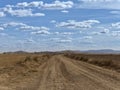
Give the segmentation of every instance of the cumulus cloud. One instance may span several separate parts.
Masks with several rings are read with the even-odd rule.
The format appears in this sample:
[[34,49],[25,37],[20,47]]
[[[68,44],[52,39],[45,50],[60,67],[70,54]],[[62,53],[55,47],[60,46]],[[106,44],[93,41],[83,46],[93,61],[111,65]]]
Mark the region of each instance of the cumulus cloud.
[[2,27],[0,27],[0,31],[3,30],[5,29]]
[[0,26],[5,28],[12,27],[21,26],[25,26],[27,24],[16,22],[8,22],[10,23],[5,23],[0,25]]
[[72,35],[74,33],[70,32],[54,32],[54,34],[59,35]]
[[43,13],[37,12],[39,13],[33,13],[33,11],[35,11],[36,9],[40,9],[44,10],[42,9],[53,10],[63,10],[65,11],[61,11],[65,13],[69,12],[63,9],[68,9],[73,7],[74,3],[71,1],[61,1],[57,0],[51,3],[44,3],[43,1],[39,1],[25,2],[18,3],[15,5],[6,5],[5,7],[1,8],[0,9],[0,17],[6,16],[7,14],[11,14],[12,16],[23,17],[31,16],[32,17],[41,16],[45,16],[45,14]]
[[64,32],[60,34],[64,35],[72,35],[74,33],[70,32]]
[[118,23],[112,23],[112,27],[118,29],[120,29],[120,22],[116,22]]
[[43,26],[39,27],[33,26],[26,25],[22,26],[18,29],[23,30],[39,30],[37,31],[42,30],[49,30],[49,28]]
[[78,1],[83,2],[79,4],[78,7],[81,8],[87,8],[91,9],[89,8],[96,9],[120,9],[120,0],[80,0]]
[[64,38],[53,38],[49,40],[54,41],[57,43],[71,43],[73,39],[69,37],[65,37],[67,38],[62,39]]
[[67,40],[68,39],[64,40],[59,40],[58,43],[71,43],[73,41],[69,39]]
[[93,45],[95,43],[92,41],[90,41],[86,40],[88,41],[79,41],[80,44],[87,45]]
[[110,32],[110,30],[108,29],[103,29],[103,31],[99,32],[105,34],[106,34]]
[[33,1],[29,3],[27,2],[17,3],[16,7],[20,7],[18,8],[23,7],[41,7],[43,5],[43,1]]
[[110,11],[111,14],[120,15],[120,11]]
[[65,10],[60,11],[63,13],[69,13],[69,11]]
[[72,29],[76,29],[87,28],[91,28],[92,26],[92,25],[100,23],[100,21],[96,20],[88,20],[84,21],[80,22],[82,21],[78,22],[74,20],[69,20],[66,22],[61,22],[56,25],[56,27],[62,27]]
[[50,23],[56,23],[56,20],[51,20]]
[[72,8],[74,4],[72,1],[61,1],[57,0],[52,3],[47,3],[43,4],[41,8],[46,9],[65,9]]
[[5,17],[6,16],[4,12],[0,12],[0,17]]
[[94,37],[90,36],[84,36],[83,39],[92,39]]
[[25,42],[30,43],[34,43],[36,41],[31,38],[29,38],[25,40],[27,41]]
[[53,41],[57,41],[61,39],[59,38],[52,38],[49,40]]
[[35,7],[41,9],[68,9],[73,7],[74,3],[71,1],[61,1],[57,0],[51,3],[45,3],[42,1],[37,1],[27,2],[17,3],[17,5],[9,5],[9,7],[13,7],[12,8],[14,7],[21,8],[29,8],[27,7],[31,8],[29,7]]
[[36,34],[40,34],[47,35],[51,33],[49,31],[41,30],[42,31],[31,32],[31,34],[36,35]]
[[[61,1],[57,0],[51,3],[45,3],[42,1],[38,1],[26,2],[18,3],[15,5],[6,5],[5,7],[1,8],[0,7],[1,12],[0,13],[0,17],[1,17],[5,16],[5,12],[7,14],[8,13],[12,15],[12,16],[23,17],[32,16],[30,17],[41,16],[45,16],[45,14],[43,13],[33,13],[33,11],[35,8],[40,9],[48,9],[52,10],[50,9],[55,10],[53,9],[57,10],[55,9],[59,10],[72,8],[74,4],[72,1]],[[63,11],[62,12],[66,13],[69,11]]]
[[112,31],[111,35],[115,37],[120,37],[120,31]]
[[5,28],[13,27],[19,30],[27,31],[31,31],[35,30],[39,31],[44,30],[49,30],[49,28],[43,26],[37,27],[39,26],[31,26],[23,23],[15,22],[8,22],[10,23],[1,24],[0,27],[1,30]]
[[95,35],[100,35],[102,33],[98,32],[93,32],[90,34]]
[[4,11],[12,15],[12,16],[23,17],[32,16],[30,17],[39,16],[45,16],[45,14],[43,13],[34,13],[33,14],[32,9],[17,9],[13,10],[12,8],[4,8]]

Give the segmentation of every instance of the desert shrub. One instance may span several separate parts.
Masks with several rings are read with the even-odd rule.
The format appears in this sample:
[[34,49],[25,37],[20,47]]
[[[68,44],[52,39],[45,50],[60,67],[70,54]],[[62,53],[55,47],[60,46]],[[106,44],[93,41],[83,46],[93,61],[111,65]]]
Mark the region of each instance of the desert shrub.
[[92,60],[90,63],[100,66],[113,66],[114,64],[112,60]]
[[80,60],[86,62],[88,61],[88,59],[84,57],[81,57]]
[[50,55],[46,54],[42,56],[45,60],[46,59],[50,58]]
[[31,59],[31,57],[30,56],[26,56],[24,62],[30,61]]
[[103,66],[112,66],[113,64],[114,63],[110,60],[107,60],[100,62],[100,65]]
[[[110,58],[103,59],[97,58],[99,57],[95,58],[89,58],[86,56],[79,54],[65,54],[66,57],[76,60],[85,62],[89,63],[102,67],[110,69],[113,69],[117,71],[118,72],[120,72],[120,64],[119,63],[115,63],[114,59],[112,60],[108,59]],[[101,56],[100,55],[100,57],[101,57]],[[104,57],[103,56],[103,58],[104,58]]]
[[80,60],[80,57],[76,56],[75,55],[73,59]]
[[77,54],[65,54],[66,57],[77,60],[87,62],[88,60],[89,59],[83,56],[81,56]]
[[34,61],[38,62],[38,57],[36,56],[34,57],[33,58]]
[[26,56],[25,59],[20,61],[16,63],[16,65],[24,67],[26,67],[25,63],[26,63],[31,60],[31,57],[30,56]]

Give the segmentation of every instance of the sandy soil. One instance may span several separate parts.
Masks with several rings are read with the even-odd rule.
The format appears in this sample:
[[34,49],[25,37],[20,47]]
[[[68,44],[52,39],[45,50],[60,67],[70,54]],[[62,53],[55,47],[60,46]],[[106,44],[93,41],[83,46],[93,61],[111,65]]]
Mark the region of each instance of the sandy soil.
[[65,57],[61,55],[56,55],[54,56],[53,56],[47,60],[41,61],[43,62],[35,61],[27,62],[23,65],[17,65],[10,68],[1,68],[0,71],[0,90],[120,90],[120,73],[118,73],[114,71],[106,69],[93,65],[83,62],[70,59]]

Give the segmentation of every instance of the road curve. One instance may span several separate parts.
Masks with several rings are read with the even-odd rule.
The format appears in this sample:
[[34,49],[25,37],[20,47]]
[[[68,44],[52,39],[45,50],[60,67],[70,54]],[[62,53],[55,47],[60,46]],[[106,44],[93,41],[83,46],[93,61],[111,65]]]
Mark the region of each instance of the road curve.
[[[33,82],[29,82],[26,84],[23,85],[25,86],[20,86],[16,88],[8,89],[2,89],[5,90],[120,90],[120,74],[114,71],[109,70],[101,68],[101,67],[96,66],[83,62],[70,59],[65,57],[61,55],[55,55],[48,60],[42,65],[39,68],[39,72],[37,72],[36,77],[30,80]],[[2,90],[1,88],[0,90]]]

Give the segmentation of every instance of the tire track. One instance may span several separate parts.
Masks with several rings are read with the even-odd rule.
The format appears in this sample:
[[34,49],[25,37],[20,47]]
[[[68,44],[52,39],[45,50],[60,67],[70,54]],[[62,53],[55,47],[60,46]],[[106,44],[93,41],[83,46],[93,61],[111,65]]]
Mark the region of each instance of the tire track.
[[[116,83],[109,81],[106,79],[107,77],[102,78],[104,77],[101,78],[100,75],[98,77],[99,72],[98,74],[94,74],[91,70],[91,72],[86,69],[86,67],[90,67],[88,66],[92,67],[91,66],[90,64],[87,64],[87,66],[81,66],[83,65],[85,64],[81,62],[81,65],[78,66],[78,63],[77,65],[78,61],[77,63],[73,63],[70,59],[68,60],[67,58],[59,56],[59,58],[67,65],[65,66],[70,66],[68,67],[69,71],[73,66],[74,68],[71,72],[75,73],[78,72],[80,76],[80,73],[84,76],[89,79],[87,82],[91,82],[89,81],[91,80],[94,81],[90,84],[95,83],[99,86],[97,87],[103,87],[105,88],[99,90],[119,90],[120,88],[120,82],[116,80],[115,79]],[[93,68],[93,70],[97,68],[93,67],[92,70]],[[96,90],[98,89],[93,89]],[[113,77],[112,79],[114,79]],[[90,90],[92,90],[91,88]]]
[[30,82],[26,82],[26,84],[23,83],[25,82],[21,82],[21,84],[16,86],[20,86],[18,87],[10,89],[9,89],[2,87],[0,89],[2,88],[6,90],[120,90],[120,74],[119,74],[116,72],[101,68],[90,64],[79,61],[73,60],[65,57],[61,55],[54,55],[47,60],[39,67],[37,68],[38,72],[31,74],[36,76],[30,76],[28,80]]

